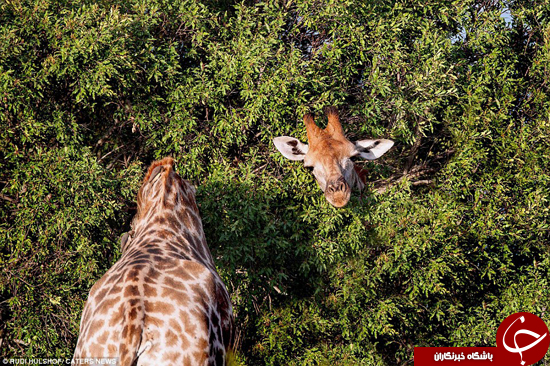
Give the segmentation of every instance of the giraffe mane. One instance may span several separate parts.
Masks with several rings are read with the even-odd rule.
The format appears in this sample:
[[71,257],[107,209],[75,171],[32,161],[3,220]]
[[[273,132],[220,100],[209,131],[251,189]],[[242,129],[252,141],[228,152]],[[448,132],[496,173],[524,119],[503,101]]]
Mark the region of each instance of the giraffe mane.
[[150,165],[140,188],[137,195],[137,212],[132,221],[131,226],[132,230],[134,229],[137,222],[141,219],[142,213],[147,210],[142,206],[144,205],[143,201],[142,192],[143,188],[150,178],[153,172],[157,167],[162,166],[169,166],[169,171],[173,169],[174,165],[174,159],[171,157],[166,157],[161,160],[155,161]]
[[153,171],[156,167],[160,166],[169,165],[173,170],[174,163],[174,159],[171,157],[166,157],[161,160],[157,161],[154,161],[148,169],[147,174],[146,174],[142,184],[143,184],[148,181]]

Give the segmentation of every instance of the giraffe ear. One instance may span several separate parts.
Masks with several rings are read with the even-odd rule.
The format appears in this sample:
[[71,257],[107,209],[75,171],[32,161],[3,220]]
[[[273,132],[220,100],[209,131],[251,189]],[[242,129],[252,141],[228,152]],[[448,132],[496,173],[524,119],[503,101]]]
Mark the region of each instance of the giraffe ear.
[[387,152],[394,144],[393,140],[383,139],[378,139],[376,140],[360,140],[355,142],[356,154],[367,160],[374,160],[378,158]]
[[292,137],[284,136],[276,137],[273,141],[276,147],[281,153],[286,158],[294,161],[303,160],[309,149],[308,145],[301,142],[297,139]]

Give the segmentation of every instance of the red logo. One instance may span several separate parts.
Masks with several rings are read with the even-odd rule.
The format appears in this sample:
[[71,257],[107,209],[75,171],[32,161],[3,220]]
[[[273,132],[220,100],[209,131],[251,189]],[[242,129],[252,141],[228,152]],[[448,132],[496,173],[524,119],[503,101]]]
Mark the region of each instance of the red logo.
[[546,324],[537,316],[533,314],[525,312],[520,312],[509,316],[502,322],[497,331],[497,347],[500,352],[507,352],[511,365],[525,366],[534,364],[543,358],[546,354],[550,345],[550,335]]
[[442,365],[479,366],[488,365],[525,366],[532,365],[545,357],[550,345],[550,334],[544,321],[534,314],[522,312],[508,316],[501,324],[496,333],[497,347],[414,347],[414,366],[433,366]]

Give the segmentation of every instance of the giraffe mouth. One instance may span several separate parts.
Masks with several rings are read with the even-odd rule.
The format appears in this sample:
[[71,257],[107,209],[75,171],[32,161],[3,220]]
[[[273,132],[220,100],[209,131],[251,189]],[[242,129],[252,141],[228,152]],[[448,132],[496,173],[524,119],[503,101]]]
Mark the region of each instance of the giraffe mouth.
[[328,183],[327,188],[325,192],[325,196],[328,202],[335,207],[339,208],[345,206],[349,202],[351,195],[351,190],[349,184],[345,180],[343,175],[336,180]]
[[340,208],[346,206],[349,201],[351,196],[349,192],[340,192],[330,196],[327,195],[325,196],[328,202],[333,206],[337,208]]

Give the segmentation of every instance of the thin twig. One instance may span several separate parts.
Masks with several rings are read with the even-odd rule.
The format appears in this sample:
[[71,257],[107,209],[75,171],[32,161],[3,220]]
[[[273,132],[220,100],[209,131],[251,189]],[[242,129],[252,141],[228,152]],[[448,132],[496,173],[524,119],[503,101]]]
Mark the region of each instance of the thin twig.
[[17,199],[7,196],[3,194],[0,194],[0,198],[4,200],[8,201],[12,203],[16,203],[17,201]]
[[433,180],[418,180],[420,181],[415,181],[411,183],[413,186],[422,185],[428,185],[433,183]]
[[102,161],[105,158],[114,152],[118,150],[123,147],[127,146],[127,144],[123,144],[125,145],[122,145],[112,150],[106,154],[101,157],[98,161],[98,163]]
[[267,166],[267,164],[265,164],[259,167],[254,170],[253,171],[254,175],[256,173]]
[[[428,168],[422,169],[422,167],[418,167],[411,172],[406,174],[398,174],[385,180],[373,182],[376,184],[378,182],[385,182],[374,191],[380,194],[385,192],[388,188],[397,184],[407,178],[412,179],[428,174],[435,172],[436,170],[432,168]],[[425,185],[432,184],[434,180],[420,180],[416,181],[410,183],[413,185]]]

